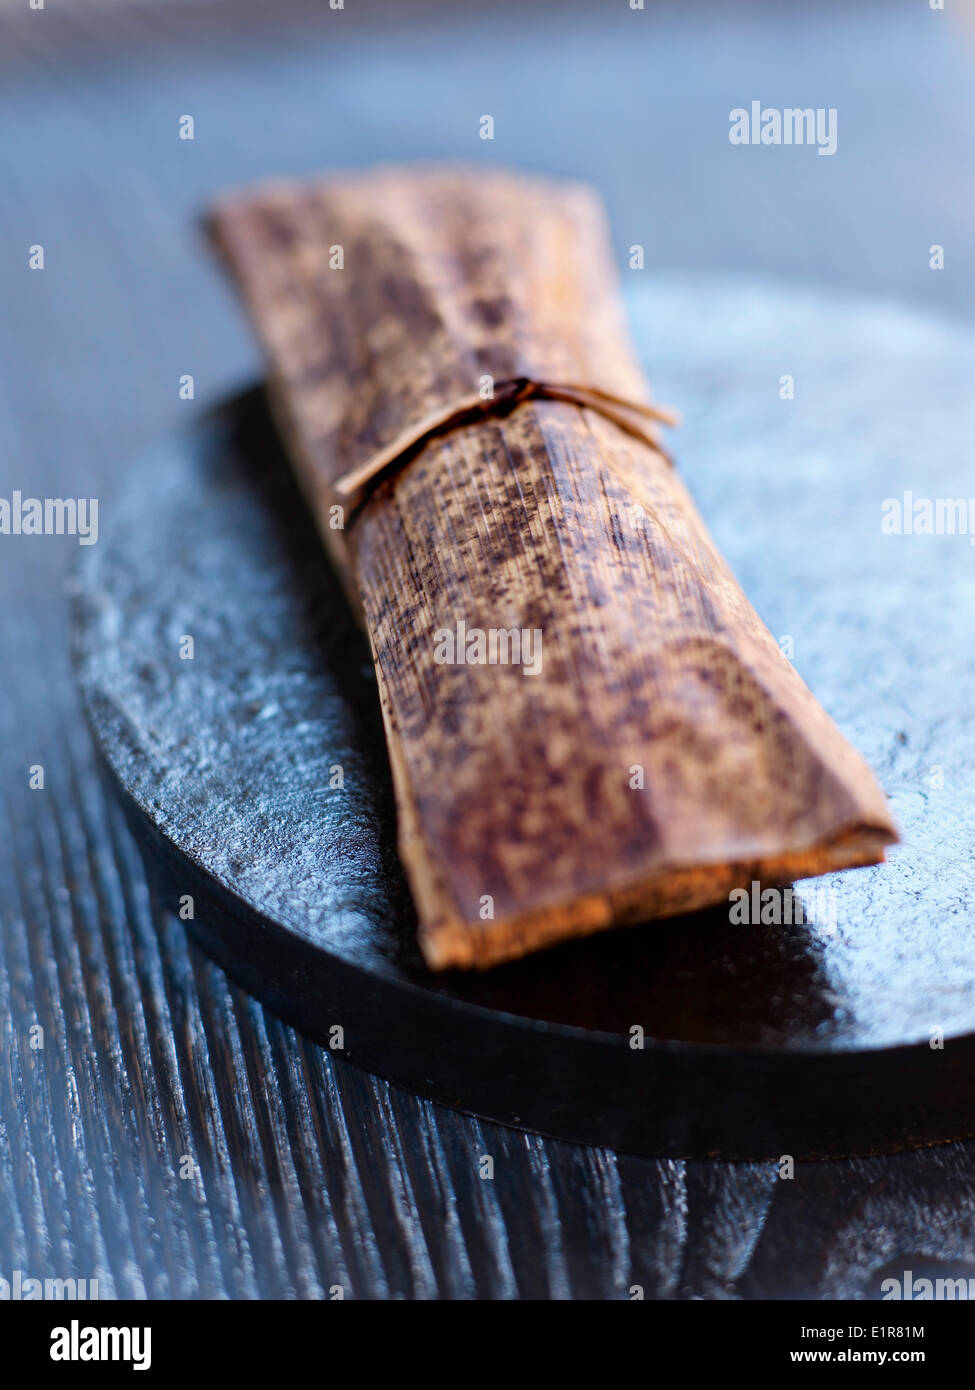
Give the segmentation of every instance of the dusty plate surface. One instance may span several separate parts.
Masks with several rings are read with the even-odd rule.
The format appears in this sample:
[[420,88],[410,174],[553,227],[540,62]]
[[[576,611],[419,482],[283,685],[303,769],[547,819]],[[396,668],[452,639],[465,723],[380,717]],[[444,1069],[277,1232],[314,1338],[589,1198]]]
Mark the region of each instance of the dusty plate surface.
[[[673,451],[709,525],[753,602],[817,695],[880,775],[905,837],[887,865],[803,884],[806,922],[735,927],[718,911],[609,933],[478,976],[432,977],[415,949],[413,910],[396,857],[394,815],[372,667],[298,497],[258,389],[243,394],[133,466],[126,495],[102,502],[102,540],[84,555],[75,607],[76,661],[92,725],[131,821],[173,907],[193,896],[192,932],[229,972],[299,1028],[352,1060],[452,1106],[566,1138],[645,1152],[740,1156],[815,1155],[900,1147],[975,1132],[975,922],[972,910],[975,767],[975,550],[968,535],[883,535],[883,500],[961,498],[971,491],[970,441],[975,433],[975,339],[968,330],[897,307],[725,279],[657,280],[630,275],[631,311],[655,395],[685,414]],[[193,637],[193,660],[180,659],[181,639]],[[644,1029],[643,1050],[630,1046],[633,1026]],[[344,787],[329,787],[334,766],[344,768]]]

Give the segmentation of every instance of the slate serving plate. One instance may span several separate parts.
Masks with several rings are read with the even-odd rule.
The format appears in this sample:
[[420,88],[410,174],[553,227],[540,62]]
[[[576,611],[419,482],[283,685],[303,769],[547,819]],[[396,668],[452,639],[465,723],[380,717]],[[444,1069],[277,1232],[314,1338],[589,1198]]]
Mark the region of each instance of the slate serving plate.
[[884,498],[961,496],[975,419],[975,339],[965,330],[898,308],[725,279],[652,281],[632,276],[630,304],[655,395],[685,412],[674,452],[708,522],[756,607],[891,795],[905,840],[886,865],[803,884],[807,921],[736,927],[722,910],[601,934],[480,975],[428,973],[415,946],[413,907],[395,854],[395,817],[374,677],[366,644],[353,625],[287,467],[259,387],[230,400],[133,467],[126,495],[102,504],[103,539],[83,557],[74,604],[74,655],[87,710],[106,767],[164,896],[206,950],[274,1011],[349,1060],[453,1107],[564,1138],[651,1154],[812,1157],[905,1147],[975,1133],[975,923],[972,912],[975,659],[969,635],[975,602],[975,552],[967,536],[883,535]]

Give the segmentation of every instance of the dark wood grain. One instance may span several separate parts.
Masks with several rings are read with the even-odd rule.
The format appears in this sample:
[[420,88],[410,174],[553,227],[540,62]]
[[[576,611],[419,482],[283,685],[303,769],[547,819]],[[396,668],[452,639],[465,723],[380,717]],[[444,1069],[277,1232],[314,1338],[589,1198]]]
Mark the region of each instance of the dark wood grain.
[[[238,43],[229,36],[236,5],[189,24],[184,6],[49,5],[45,11],[2,16],[0,478],[44,495],[109,494],[130,457],[258,371],[246,331],[193,231],[199,210],[220,187],[274,172],[441,154],[495,158],[597,180],[608,196],[621,247],[645,241],[660,265],[750,267],[885,291],[970,315],[975,308],[975,256],[968,236],[975,185],[975,104],[966,50],[949,17],[912,4],[829,7],[829,18],[762,5],[689,19],[679,6],[613,18],[581,5],[570,20],[523,12],[374,29],[366,56],[359,26],[336,36],[315,5],[278,27],[254,17]],[[188,946],[184,929],[152,901],[135,848],[101,789],[71,683],[61,583],[76,550],[67,539],[2,538],[0,560],[0,1271],[98,1278],[106,1296],[316,1296],[338,1282],[357,1297],[622,1297],[633,1283],[654,1297],[878,1296],[880,1271],[926,1265],[967,1273],[975,1259],[975,1148],[965,1143],[889,1158],[798,1167],[794,1181],[779,1182],[770,1166],[658,1163],[529,1138],[447,1113],[332,1061],[266,1015]],[[726,110],[785,78],[796,99],[840,105],[850,137],[835,160],[728,158]],[[470,148],[483,101],[503,117],[494,150]],[[42,276],[26,271],[26,248],[41,239],[50,253]],[[176,140],[176,119],[187,108],[199,116],[193,146]],[[926,269],[931,240],[953,248],[942,277]],[[177,376],[196,372],[198,401],[177,401]],[[46,790],[29,791],[26,768],[42,762]],[[477,1177],[480,1154],[495,1156],[494,1182]],[[177,1173],[184,1153],[200,1170],[185,1181]],[[33,1025],[45,1028],[44,1051],[29,1048]]]

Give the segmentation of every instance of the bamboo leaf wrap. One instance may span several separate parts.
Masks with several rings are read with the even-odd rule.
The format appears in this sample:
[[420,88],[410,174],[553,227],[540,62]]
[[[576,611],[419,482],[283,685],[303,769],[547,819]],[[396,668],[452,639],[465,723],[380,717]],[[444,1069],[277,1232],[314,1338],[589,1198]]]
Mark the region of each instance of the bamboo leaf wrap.
[[[269,186],[222,202],[212,218],[213,233],[236,276],[268,354],[272,397],[303,488],[370,640],[377,672],[397,802],[400,852],[419,913],[421,946],[431,968],[487,966],[577,934],[717,903],[755,878],[769,884],[881,860],[896,832],[880,787],[777,647],[714,546],[678,474],[654,448],[595,410],[559,400],[527,399],[505,415],[451,428],[419,446],[335,529],[336,482],[421,420],[478,391],[483,379],[579,382],[637,402],[650,399],[628,343],[600,205],[584,188],[480,171],[391,169],[337,180]],[[492,633],[521,634],[532,661],[470,660]],[[494,653],[513,650],[511,637],[495,640]]]

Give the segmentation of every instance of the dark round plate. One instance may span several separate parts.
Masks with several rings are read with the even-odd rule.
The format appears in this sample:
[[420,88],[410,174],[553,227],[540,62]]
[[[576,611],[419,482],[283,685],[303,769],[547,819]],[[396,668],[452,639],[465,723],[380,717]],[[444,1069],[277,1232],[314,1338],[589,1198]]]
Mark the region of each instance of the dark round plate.
[[[258,388],[230,402],[135,466],[125,498],[102,505],[103,540],[84,555],[75,607],[75,656],[92,728],[141,844],[174,911],[193,899],[191,931],[228,972],[281,1016],[346,1058],[448,1105],[546,1134],[638,1152],[753,1157],[814,1156],[901,1147],[975,1133],[975,927],[971,916],[974,662],[970,645],[975,555],[967,537],[882,534],[884,498],[960,496],[975,422],[975,343],[969,333],[895,309],[717,280],[645,284],[631,299],[656,395],[682,409],[688,422],[674,441],[679,462],[715,535],[757,607],[827,708],[878,770],[906,838],[888,865],[803,885],[809,920],[791,925],[733,926],[724,910],[609,932],[482,974],[431,975],[416,949],[414,912],[396,856],[394,811],[373,670],[292,480]],[[344,768],[344,787],[331,787],[333,766]]]

